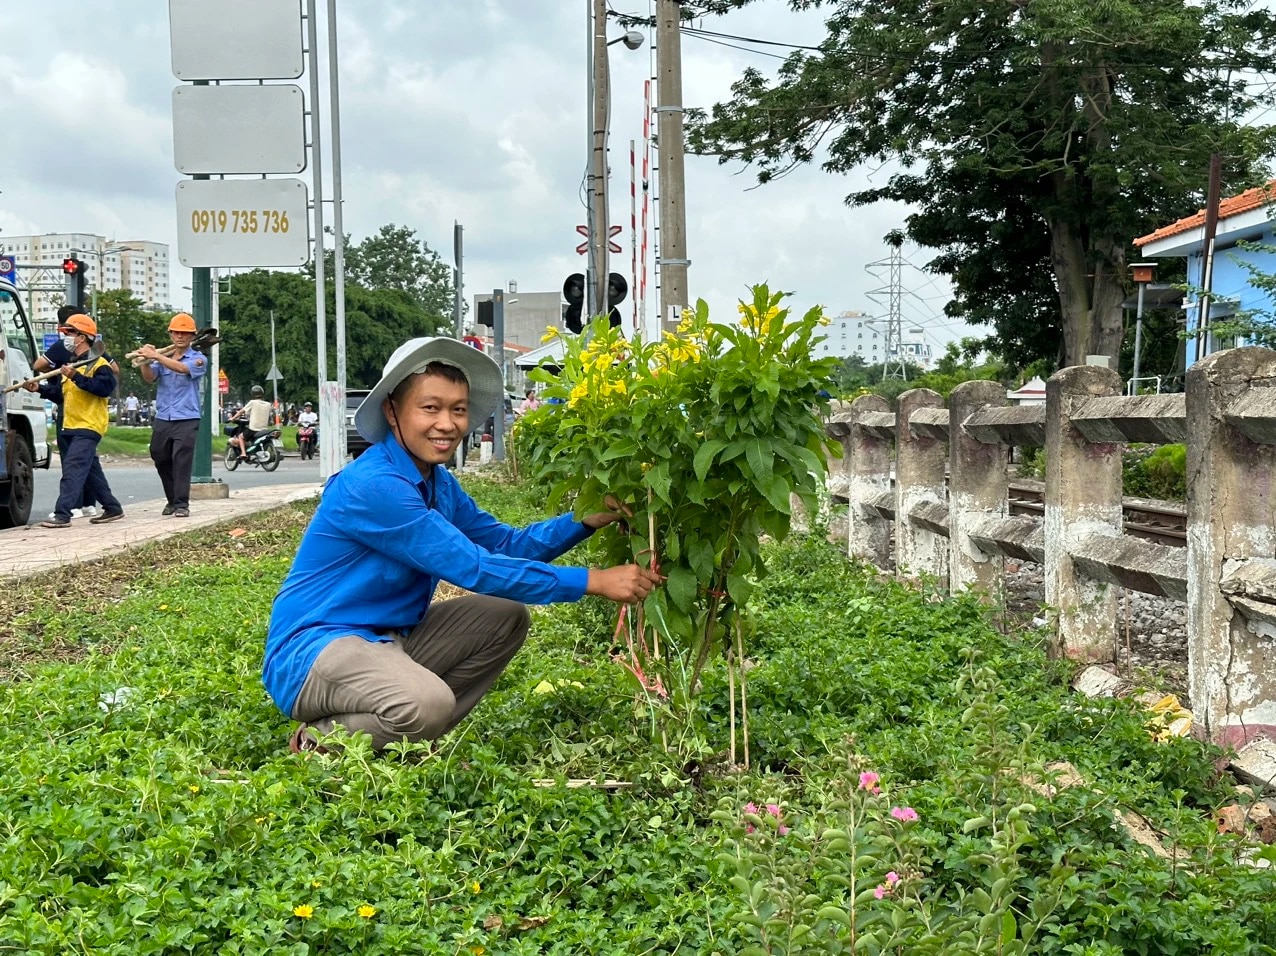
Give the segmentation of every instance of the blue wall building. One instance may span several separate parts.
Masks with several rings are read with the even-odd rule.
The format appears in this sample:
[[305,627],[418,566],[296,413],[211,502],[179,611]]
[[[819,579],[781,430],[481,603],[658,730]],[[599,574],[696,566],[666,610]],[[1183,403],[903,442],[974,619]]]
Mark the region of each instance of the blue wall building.
[[[1276,179],[1267,184],[1221,201],[1215,239],[1209,314],[1211,323],[1244,312],[1255,312],[1276,318],[1276,303],[1268,292],[1254,287],[1251,274],[1242,263],[1249,263],[1263,273],[1276,274],[1276,227],[1272,220],[1276,207]],[[1188,282],[1194,288],[1201,284],[1202,272],[1205,210],[1133,241],[1147,259],[1186,257]],[[1190,365],[1200,357],[1243,342],[1221,341],[1207,333],[1190,336],[1186,343],[1186,366]],[[1199,305],[1197,293],[1191,290],[1184,300],[1188,332],[1199,332]],[[1273,247],[1268,249],[1241,249],[1240,242],[1259,243]]]

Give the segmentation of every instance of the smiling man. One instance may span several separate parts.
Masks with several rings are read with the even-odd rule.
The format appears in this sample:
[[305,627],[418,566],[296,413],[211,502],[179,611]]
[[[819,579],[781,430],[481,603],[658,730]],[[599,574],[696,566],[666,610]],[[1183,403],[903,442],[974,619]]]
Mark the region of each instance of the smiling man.
[[[661,580],[637,564],[598,570],[549,564],[597,529],[622,517],[619,511],[591,514],[579,522],[567,514],[517,530],[483,512],[444,467],[474,420],[483,422],[504,400],[501,373],[491,357],[448,337],[410,339],[392,354],[382,377],[355,412],[355,427],[373,446],[331,479],[274,604],[265,649],[262,682],[281,711],[299,723],[289,743],[294,752],[323,750],[317,738],[337,727],[370,735],[376,750],[395,742],[438,738],[459,723],[485,694],[521,646],[531,623],[526,604],[574,601],[589,593],[621,603],[641,601]],[[474,594],[432,604],[438,581],[447,581]]]

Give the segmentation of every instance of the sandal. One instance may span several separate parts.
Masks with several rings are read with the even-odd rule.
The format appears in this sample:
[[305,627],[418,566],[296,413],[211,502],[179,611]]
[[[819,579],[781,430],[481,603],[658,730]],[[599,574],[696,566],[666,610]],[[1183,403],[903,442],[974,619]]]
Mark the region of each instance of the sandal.
[[292,753],[297,754],[315,753],[321,756],[329,755],[333,752],[328,748],[323,746],[308,733],[306,724],[300,723],[289,739],[289,748]]

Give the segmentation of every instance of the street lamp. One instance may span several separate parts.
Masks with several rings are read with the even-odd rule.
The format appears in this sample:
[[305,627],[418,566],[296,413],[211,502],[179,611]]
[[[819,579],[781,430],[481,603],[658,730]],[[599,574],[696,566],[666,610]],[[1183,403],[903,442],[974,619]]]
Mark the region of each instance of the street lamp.
[[91,290],[91,298],[90,309],[95,320],[97,319],[97,291],[103,280],[104,264],[104,258],[108,255],[129,252],[141,252],[146,251],[137,247],[125,246],[113,246],[105,250],[72,250],[72,254],[76,256],[84,254],[95,256],[98,261],[98,274]]

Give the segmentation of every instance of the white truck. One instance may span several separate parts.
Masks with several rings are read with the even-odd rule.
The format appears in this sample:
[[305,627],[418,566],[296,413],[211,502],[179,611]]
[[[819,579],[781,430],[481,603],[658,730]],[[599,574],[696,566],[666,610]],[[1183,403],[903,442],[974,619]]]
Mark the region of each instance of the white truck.
[[[48,469],[51,457],[44,400],[37,393],[18,388],[3,395],[5,420],[0,431],[0,529],[27,525],[33,501],[35,468]],[[0,383],[5,387],[32,377],[31,363],[41,354],[22,306],[16,286],[0,278]]]

